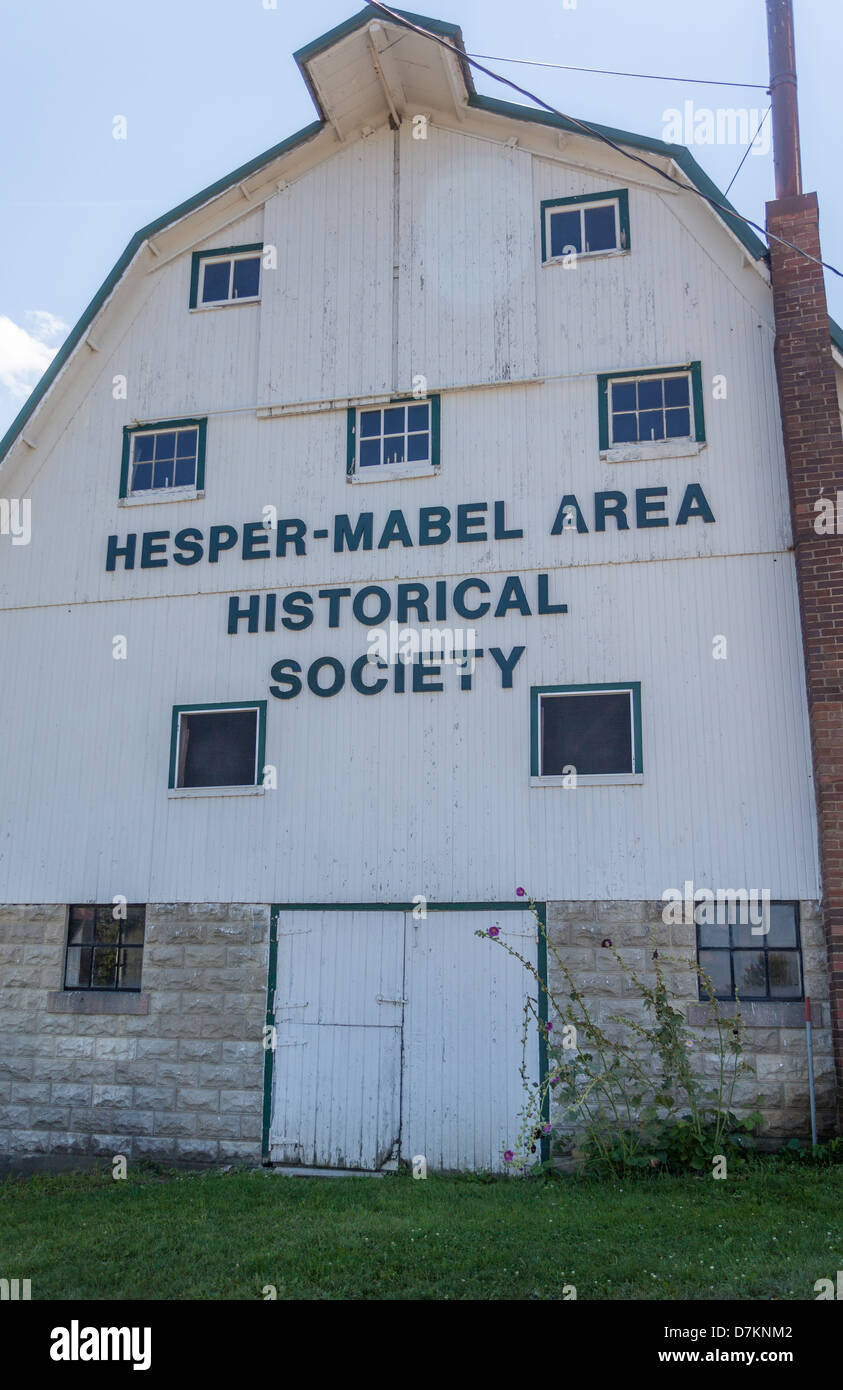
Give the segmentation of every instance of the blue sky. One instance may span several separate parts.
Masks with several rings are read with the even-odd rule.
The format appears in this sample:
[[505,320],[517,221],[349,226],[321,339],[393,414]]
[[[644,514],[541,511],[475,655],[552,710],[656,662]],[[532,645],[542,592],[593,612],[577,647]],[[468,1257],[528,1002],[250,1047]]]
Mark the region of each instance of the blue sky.
[[[3,187],[0,203],[0,434],[9,425],[70,326],[76,321],[136,229],[314,119],[314,107],[291,56],[293,51],[363,8],[353,0],[308,0],[307,5],[273,0],[123,0],[3,0],[4,79],[0,93]],[[766,83],[767,54],[764,0],[634,0],[444,0],[416,1],[422,11],[461,24],[468,52],[629,71]],[[795,0],[804,188],[819,192],[824,258],[843,269],[843,192],[839,186],[840,137],[829,124],[843,38],[843,7],[835,0]],[[504,63],[488,63],[568,114],[667,139],[664,113],[691,99],[700,108],[743,107],[763,113],[768,103],[766,92],[582,74]],[[751,153],[729,197],[742,212],[763,225],[765,201],[773,196],[772,154]],[[739,145],[697,143],[691,151],[721,189],[725,189],[743,154]],[[830,312],[843,322],[843,280],[827,275]],[[522,99],[477,73],[477,90],[517,101]],[[113,119],[126,117],[127,139],[113,139]]]

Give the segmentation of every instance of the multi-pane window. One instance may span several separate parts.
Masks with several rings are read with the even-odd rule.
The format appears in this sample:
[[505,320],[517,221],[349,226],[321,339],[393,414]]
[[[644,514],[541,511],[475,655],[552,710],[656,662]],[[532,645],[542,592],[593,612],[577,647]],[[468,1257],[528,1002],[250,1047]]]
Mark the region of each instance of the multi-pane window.
[[193,422],[127,431],[129,450],[127,485],[123,496],[133,496],[147,492],[176,489],[196,489],[199,485],[198,476],[201,453],[201,437],[200,422]]
[[580,197],[546,200],[542,204],[542,259],[545,264],[572,256],[591,256],[629,249],[628,190],[616,190],[605,194],[584,195]]
[[170,788],[190,789],[257,785],[261,776],[265,729],[265,702],[245,703],[174,708],[171,746]]
[[611,443],[647,442],[669,438],[690,438],[692,421],[689,374],[613,381],[611,385]]
[[673,441],[702,443],[705,439],[702,399],[701,364],[696,362],[680,368],[601,375],[598,379],[600,415],[600,448],[605,449],[634,445],[644,446]]
[[[698,906],[695,916],[710,916],[716,920],[697,924],[698,962],[710,978],[717,998],[746,1000],[798,1000],[803,997],[802,966],[798,908],[796,903],[765,903],[746,900],[707,905],[707,912]],[[700,998],[709,997],[701,982]]]
[[70,907],[65,970],[65,990],[140,991],[142,963],[146,909],[144,905],[127,905],[120,908],[110,904],[106,906],[83,905]]
[[194,253],[192,258],[190,308],[210,307],[260,298],[262,243]]
[[640,684],[636,682],[623,685],[578,686],[533,688],[533,741],[532,770],[534,776],[549,778],[576,775],[576,780],[609,776],[615,779],[642,773],[640,697]]
[[439,401],[437,396],[420,401],[410,400],[377,407],[362,407],[349,411],[350,444],[349,449],[349,472],[358,476],[373,476],[384,470],[422,471],[438,464],[437,422]]

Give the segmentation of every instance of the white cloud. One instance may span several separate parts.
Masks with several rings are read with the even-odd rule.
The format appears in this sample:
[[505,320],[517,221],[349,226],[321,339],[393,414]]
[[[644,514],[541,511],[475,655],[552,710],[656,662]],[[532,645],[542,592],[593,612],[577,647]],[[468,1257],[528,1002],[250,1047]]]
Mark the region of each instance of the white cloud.
[[26,398],[50,363],[68,329],[68,325],[48,311],[27,311],[24,318],[29,327],[23,327],[5,315],[0,315],[0,385],[19,401]]

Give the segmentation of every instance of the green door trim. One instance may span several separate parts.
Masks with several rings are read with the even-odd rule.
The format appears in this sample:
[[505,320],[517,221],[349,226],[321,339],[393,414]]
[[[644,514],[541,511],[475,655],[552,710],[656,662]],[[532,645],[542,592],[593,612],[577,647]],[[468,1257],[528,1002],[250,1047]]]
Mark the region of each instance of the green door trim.
[[[280,912],[303,911],[388,911],[412,912],[418,904],[411,902],[352,903],[284,903],[271,905],[266,1015],[266,1029],[274,1027],[274,1004],[277,975],[278,920]],[[535,906],[539,925],[537,955],[537,971],[539,978],[538,1010],[540,1022],[546,1026],[548,1019],[547,977],[546,902],[536,902]],[[274,1050],[266,1044],[272,1034],[264,1032],[265,1063],[264,1068],[262,1133],[262,1165],[270,1166],[270,1127],[274,1062]],[[490,902],[427,902],[427,912],[448,911],[530,911],[529,905],[524,901],[494,901]],[[539,1079],[544,1091],[542,1103],[542,1118],[545,1123],[549,1123],[549,1093],[545,1083],[547,1076],[547,1028],[541,1027],[539,1031]],[[541,1140],[541,1159],[545,1163],[549,1157],[549,1139],[544,1135]]]

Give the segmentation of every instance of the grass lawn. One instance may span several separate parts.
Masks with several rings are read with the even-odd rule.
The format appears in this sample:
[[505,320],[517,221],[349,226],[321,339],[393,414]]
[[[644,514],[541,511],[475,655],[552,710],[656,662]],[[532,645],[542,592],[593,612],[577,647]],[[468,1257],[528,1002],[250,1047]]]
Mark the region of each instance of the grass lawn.
[[11,1178],[0,1182],[0,1268],[6,1275],[32,1279],[32,1299],[262,1299],[264,1285],[275,1285],[278,1299],[561,1299],[564,1285],[575,1285],[578,1299],[671,1299],[814,1300],[814,1282],[843,1268],[843,1167],[815,1171],[761,1166],[724,1180],[657,1177],[601,1183],[569,1177],[546,1183],[505,1179],[486,1183],[469,1177],[302,1179],[260,1171],[198,1174],[141,1174],[119,1182],[104,1174]]

